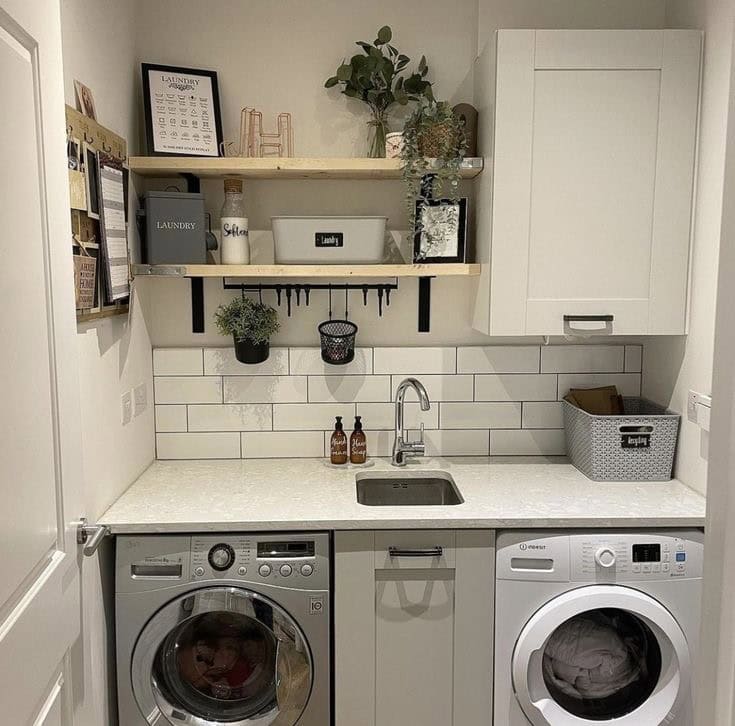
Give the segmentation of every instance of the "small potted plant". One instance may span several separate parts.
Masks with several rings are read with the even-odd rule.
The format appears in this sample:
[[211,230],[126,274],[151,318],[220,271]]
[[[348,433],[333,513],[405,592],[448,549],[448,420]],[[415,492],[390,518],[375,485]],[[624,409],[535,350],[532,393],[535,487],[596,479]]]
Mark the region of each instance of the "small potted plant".
[[407,120],[404,127],[401,157],[403,164],[403,176],[406,186],[406,208],[413,227],[416,223],[416,202],[442,196],[457,200],[459,195],[459,186],[461,165],[466,151],[466,140],[462,121],[453,111],[449,103],[428,99],[417,108]]
[[388,110],[396,103],[405,106],[411,101],[416,102],[432,98],[432,84],[426,78],[429,69],[426,59],[423,55],[416,71],[407,76],[402,75],[410,61],[409,57],[401,53],[391,44],[392,32],[388,25],[379,30],[373,44],[362,41],[355,42],[364,53],[355,55],[348,61],[344,60],[334,75],[325,82],[326,89],[342,84],[342,94],[362,101],[368,105],[373,119],[368,122],[369,132],[369,146],[368,157],[381,158],[386,156],[386,141]]
[[215,322],[221,334],[233,336],[236,359],[245,364],[255,364],[264,362],[269,356],[269,340],[280,328],[277,311],[273,308],[260,302],[256,302],[242,295],[225,305],[220,305],[215,314]]

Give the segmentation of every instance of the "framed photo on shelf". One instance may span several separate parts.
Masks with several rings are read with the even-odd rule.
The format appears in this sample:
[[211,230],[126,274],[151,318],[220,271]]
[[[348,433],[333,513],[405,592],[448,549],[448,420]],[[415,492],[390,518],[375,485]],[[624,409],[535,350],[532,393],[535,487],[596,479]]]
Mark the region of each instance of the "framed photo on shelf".
[[99,193],[99,183],[98,152],[88,143],[84,142],[83,147],[83,162],[85,177],[87,210],[87,214],[89,218],[96,220],[100,220]]
[[217,72],[143,63],[142,68],[148,154],[163,156],[189,156],[218,157],[222,138],[222,129]]
[[467,198],[461,198],[457,200],[445,199],[424,199],[416,201],[416,225],[414,233],[414,263],[464,263],[466,253],[467,223]]

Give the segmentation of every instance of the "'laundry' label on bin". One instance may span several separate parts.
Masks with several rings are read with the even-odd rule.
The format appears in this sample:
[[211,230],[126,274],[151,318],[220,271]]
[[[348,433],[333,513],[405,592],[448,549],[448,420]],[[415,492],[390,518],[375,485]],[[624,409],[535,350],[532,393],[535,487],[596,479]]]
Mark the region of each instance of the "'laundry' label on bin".
[[327,247],[340,248],[344,246],[344,236],[342,232],[315,232],[315,247]]
[[637,433],[633,434],[621,434],[621,447],[625,449],[635,449],[650,448],[650,443],[651,433]]

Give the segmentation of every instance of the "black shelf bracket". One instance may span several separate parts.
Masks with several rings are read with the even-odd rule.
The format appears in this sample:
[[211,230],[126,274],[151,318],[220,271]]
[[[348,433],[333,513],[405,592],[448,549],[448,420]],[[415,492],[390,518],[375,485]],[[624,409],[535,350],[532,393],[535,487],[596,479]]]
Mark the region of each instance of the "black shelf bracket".
[[430,332],[431,304],[431,276],[419,277],[418,284],[418,332]]

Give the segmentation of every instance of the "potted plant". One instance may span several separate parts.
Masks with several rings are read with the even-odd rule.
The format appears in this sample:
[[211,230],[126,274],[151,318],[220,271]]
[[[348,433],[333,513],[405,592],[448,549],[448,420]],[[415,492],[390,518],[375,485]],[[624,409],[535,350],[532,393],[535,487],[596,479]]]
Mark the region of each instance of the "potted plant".
[[273,308],[260,302],[256,302],[242,295],[225,305],[220,305],[215,314],[215,322],[221,334],[233,336],[236,359],[245,364],[255,364],[264,362],[269,356],[269,341],[272,335],[278,331],[280,326],[277,311]]
[[336,73],[324,83],[328,89],[341,84],[343,95],[361,100],[369,106],[372,116],[369,126],[369,158],[385,158],[385,142],[388,110],[396,103],[404,106],[410,102],[433,98],[431,82],[427,81],[428,67],[425,56],[421,58],[417,71],[406,77],[403,73],[410,61],[409,57],[401,53],[391,44],[392,32],[390,26],[384,26],[379,31],[373,44],[362,41],[355,42],[364,53],[355,55],[347,62],[343,60]]
[[404,126],[401,156],[403,163],[403,176],[406,186],[406,209],[412,226],[418,234],[422,230],[416,230],[416,203],[443,196],[456,201],[459,195],[460,169],[466,150],[466,139],[462,121],[453,111],[449,103],[428,98],[411,114]]

